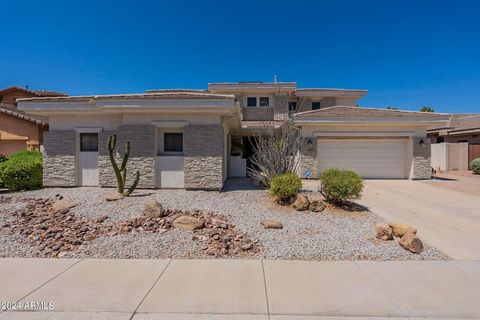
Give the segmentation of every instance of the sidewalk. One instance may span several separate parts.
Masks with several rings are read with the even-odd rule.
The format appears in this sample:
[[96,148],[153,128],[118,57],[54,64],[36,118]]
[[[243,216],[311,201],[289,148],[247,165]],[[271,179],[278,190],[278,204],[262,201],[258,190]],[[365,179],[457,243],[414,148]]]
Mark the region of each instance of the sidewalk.
[[[372,262],[366,261],[318,262],[262,260],[174,260],[18,259],[5,258],[0,260],[0,303],[20,301],[21,307],[26,302],[36,302],[30,306],[44,311],[8,311],[0,314],[0,319],[133,319],[137,320],[158,319],[208,319],[275,320],[358,319],[362,317],[394,318],[480,318],[480,261],[416,262]],[[53,303],[54,309],[48,311],[49,303]]]

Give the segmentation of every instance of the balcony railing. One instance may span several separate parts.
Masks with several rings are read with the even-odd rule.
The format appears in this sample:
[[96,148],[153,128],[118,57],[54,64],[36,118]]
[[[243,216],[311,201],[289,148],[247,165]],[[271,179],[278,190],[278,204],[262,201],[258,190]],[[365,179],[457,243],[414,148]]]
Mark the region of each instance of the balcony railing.
[[242,110],[242,115],[244,116],[241,118],[245,121],[257,121],[274,120],[274,108],[272,107],[243,107]]

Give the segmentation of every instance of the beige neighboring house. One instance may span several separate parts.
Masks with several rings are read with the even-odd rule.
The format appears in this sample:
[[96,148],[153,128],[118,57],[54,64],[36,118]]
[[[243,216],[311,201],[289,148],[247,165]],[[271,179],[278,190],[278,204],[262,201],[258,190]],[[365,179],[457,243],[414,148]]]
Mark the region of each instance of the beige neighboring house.
[[295,82],[238,82],[234,83],[210,83],[207,90],[151,90],[141,94],[82,96],[22,99],[18,101],[21,110],[49,117],[50,130],[44,134],[44,186],[115,186],[115,178],[110,165],[106,146],[109,135],[117,134],[117,151],[122,153],[126,139],[131,141],[131,150],[128,179],[132,179],[135,170],[141,171],[140,188],[174,188],[220,190],[228,177],[245,177],[250,163],[254,132],[260,132],[266,123],[279,126],[290,116],[303,133],[304,141],[300,156],[301,168],[298,174],[303,177],[315,178],[322,171],[330,167],[352,168],[366,178],[430,179],[430,145],[425,128],[448,121],[448,115],[429,113],[363,108],[357,107],[357,101],[368,93],[364,90],[332,89],[317,88],[299,89]]
[[65,96],[62,94],[51,91],[34,91],[24,88],[14,86],[0,90],[0,154],[10,155],[23,150],[41,150],[43,132],[48,130],[48,122],[46,117],[38,115],[28,114],[23,111],[17,109],[16,99],[21,98],[56,96]]
[[451,114],[448,122],[442,125],[438,125],[432,126],[427,129],[427,136],[432,140],[432,166],[442,171],[459,170],[471,170],[471,162],[473,159],[480,158],[480,114]]

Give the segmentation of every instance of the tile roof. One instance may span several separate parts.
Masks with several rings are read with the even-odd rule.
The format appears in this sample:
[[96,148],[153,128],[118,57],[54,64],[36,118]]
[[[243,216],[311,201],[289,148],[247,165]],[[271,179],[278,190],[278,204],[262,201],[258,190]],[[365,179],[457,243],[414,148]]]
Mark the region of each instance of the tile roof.
[[439,125],[431,126],[426,130],[430,132],[444,130],[455,131],[468,130],[480,128],[480,114],[451,114],[448,123],[444,125]]
[[103,95],[80,96],[46,97],[22,98],[16,101],[65,101],[90,100],[115,99],[234,99],[235,95],[221,94],[216,94],[208,92],[196,91],[190,91],[183,90],[179,91],[152,92],[137,94],[125,94]]
[[0,103],[0,113],[6,114],[15,117],[37,124],[37,125],[46,126],[48,125],[48,118],[42,116],[30,114],[28,114],[23,111],[15,109],[11,106],[7,104]]
[[66,94],[60,93],[55,91],[45,90],[29,90],[29,89],[16,86],[11,86],[11,87],[0,89],[0,94],[10,91],[19,90],[28,93],[32,94],[38,97],[53,97],[66,96]]
[[312,118],[327,118],[346,117],[363,118],[382,117],[407,118],[416,117],[420,118],[424,117],[435,118],[445,118],[446,114],[423,112],[400,110],[370,108],[343,106],[335,106],[316,110],[302,112],[298,113],[293,116],[295,119]]

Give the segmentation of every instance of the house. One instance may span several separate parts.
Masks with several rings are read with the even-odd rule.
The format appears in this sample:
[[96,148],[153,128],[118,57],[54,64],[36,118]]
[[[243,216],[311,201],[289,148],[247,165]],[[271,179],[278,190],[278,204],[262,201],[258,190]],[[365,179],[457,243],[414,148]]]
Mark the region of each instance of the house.
[[20,110],[49,117],[50,130],[44,134],[44,186],[79,186],[88,185],[115,186],[116,181],[109,162],[107,139],[112,134],[117,134],[117,151],[122,152],[126,139],[132,143],[127,178],[131,182],[136,169],[142,173],[139,186],[145,188],[221,189],[226,178],[245,176],[252,150],[253,134],[264,130],[265,125],[279,126],[290,116],[303,133],[304,141],[300,156],[301,168],[298,174],[304,177],[313,177],[326,168],[335,166],[353,169],[367,178],[430,179],[430,143],[426,136],[426,127],[448,121],[448,115],[429,113],[363,108],[357,107],[357,101],[368,93],[364,90],[330,89],[319,88],[299,89],[295,82],[238,82],[234,83],[210,83],[207,90],[152,90],[139,94],[29,98],[18,100]]
[[433,166],[443,171],[456,170],[471,170],[471,162],[473,159],[480,158],[480,114],[452,114],[449,118],[448,122],[444,124],[436,125],[427,128],[427,137],[431,139],[432,143],[432,162]]
[[24,150],[41,150],[43,132],[48,129],[48,123],[47,118],[39,115],[27,114],[23,111],[17,109],[16,99],[21,98],[41,97],[52,96],[63,96],[63,94],[50,91],[32,91],[27,88],[12,87],[0,90],[0,153],[9,155]]

